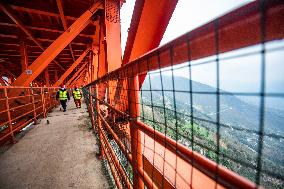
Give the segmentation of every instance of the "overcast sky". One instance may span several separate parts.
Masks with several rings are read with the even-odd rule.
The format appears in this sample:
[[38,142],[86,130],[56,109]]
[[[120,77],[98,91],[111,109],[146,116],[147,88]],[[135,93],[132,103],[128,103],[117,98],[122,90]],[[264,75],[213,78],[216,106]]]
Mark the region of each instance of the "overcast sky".
[[[162,45],[176,38],[181,35],[198,27],[230,11],[250,2],[250,0],[179,0],[160,45]],[[233,92],[259,92],[260,86],[260,63],[261,57],[259,52],[255,55],[227,60],[220,61],[220,81],[221,89]],[[268,92],[284,92],[284,63],[283,65],[284,55],[283,50],[266,53],[266,84]],[[193,66],[192,79],[199,82],[213,86],[216,86],[216,64],[214,62],[201,66]],[[122,51],[123,53],[127,37],[127,30],[130,24],[135,0],[127,0],[121,10],[121,29]],[[248,51],[257,52],[260,50],[260,46],[255,46],[249,48],[221,55],[222,56],[226,56]],[[188,77],[188,68],[174,72],[179,76]],[[266,46],[269,47],[284,46],[284,42],[277,41],[269,44]]]
[[[179,0],[166,31],[162,40],[161,45],[166,43],[166,42],[170,41],[186,32],[190,31],[197,27],[202,25],[219,16],[224,14],[229,11],[248,3],[251,0]],[[135,0],[126,0],[121,9],[121,28],[122,34],[121,32],[122,44],[122,52],[124,52],[125,45],[127,38],[127,29],[129,28],[133,11]],[[184,22],[187,21],[187,23]]]

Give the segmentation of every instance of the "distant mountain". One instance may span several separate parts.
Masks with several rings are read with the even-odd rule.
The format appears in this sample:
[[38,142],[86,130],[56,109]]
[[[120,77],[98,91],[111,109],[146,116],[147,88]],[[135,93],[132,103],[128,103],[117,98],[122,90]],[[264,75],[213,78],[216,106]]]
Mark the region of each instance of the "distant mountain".
[[[143,84],[141,92],[143,106],[141,106],[142,116],[149,125],[151,125],[161,132],[165,132],[165,124],[155,124],[162,123],[166,120],[168,128],[167,135],[190,147],[192,146],[191,141],[191,130],[194,129],[194,150],[202,154],[211,159],[216,161],[216,156],[212,150],[216,150],[216,114],[220,115],[220,145],[220,149],[223,154],[238,161],[247,163],[251,165],[256,165],[258,147],[259,117],[259,107],[247,103],[230,93],[220,90],[224,95],[220,95],[220,109],[217,113],[217,101],[216,88],[198,82],[192,81],[192,107],[190,103],[190,79],[175,76],[174,81],[174,88],[172,76],[162,75],[162,78],[151,75],[150,80],[146,78]],[[278,175],[278,179],[268,175],[262,178],[264,183],[261,184],[268,188],[280,188],[284,184],[282,179],[279,178],[284,178],[284,142],[283,138],[284,134],[284,113],[279,110],[265,107],[265,125],[264,130],[265,134],[276,134],[283,137],[278,138],[264,137],[263,156],[262,155],[263,168],[266,172]],[[220,163],[232,170],[254,181],[255,176],[255,172],[248,167],[225,158],[223,158]],[[194,123],[193,127],[190,122],[191,107],[193,112]],[[176,119],[179,136],[176,139],[176,124]],[[250,133],[246,130],[254,130]],[[207,149],[201,146],[207,147]],[[162,87],[163,82],[163,91]]]
[[[258,107],[247,103],[229,93],[225,95],[220,95],[220,109],[219,114],[221,123],[234,126],[259,131],[259,111]],[[216,88],[197,82],[192,81],[193,115],[203,119],[209,119],[216,122],[217,102]],[[178,111],[186,112],[190,112],[190,104],[189,79],[181,77],[174,77],[176,107]],[[282,125],[284,122],[284,112],[276,109],[266,108],[265,111],[265,131],[271,133],[282,133],[284,136],[284,128]],[[155,99],[155,104],[163,105],[161,81],[160,77],[156,76],[151,76],[151,87],[153,91],[152,94],[152,98]],[[165,98],[169,100],[167,102],[173,107],[173,88],[173,84],[172,77],[166,75],[162,75],[163,89]],[[147,99],[150,99],[151,95],[148,91],[150,87],[149,79],[145,79],[142,90],[148,90],[142,92]],[[227,92],[225,91],[219,90],[222,92]],[[204,93],[206,94],[199,94]]]

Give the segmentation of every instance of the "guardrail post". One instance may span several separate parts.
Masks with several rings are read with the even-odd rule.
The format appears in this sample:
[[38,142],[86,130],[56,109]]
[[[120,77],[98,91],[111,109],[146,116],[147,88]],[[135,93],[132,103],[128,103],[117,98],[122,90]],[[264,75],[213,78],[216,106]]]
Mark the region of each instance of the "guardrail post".
[[46,118],[46,114],[45,103],[45,94],[44,89],[45,88],[41,87],[41,97],[42,105],[43,113],[43,117]]
[[13,128],[11,120],[10,108],[9,103],[9,98],[7,92],[7,88],[4,88],[4,93],[5,97],[6,101],[5,99],[6,105],[7,113],[9,124],[9,130],[11,137],[12,144],[13,143],[17,142],[15,140],[15,139],[13,131]]
[[94,129],[95,124],[94,117],[93,102],[92,91],[90,86],[89,89],[89,96],[90,104],[89,102],[90,110],[92,125],[92,129]]
[[35,103],[34,94],[33,88],[31,88],[32,100],[33,109],[34,117],[34,125],[36,125],[37,124],[36,111]]
[[97,129],[100,142],[100,158],[103,158],[104,156],[104,152],[102,148],[103,148],[102,145],[103,145],[102,143],[103,139],[102,132],[101,127],[102,129],[102,124],[99,116],[98,116],[100,113],[100,108],[98,98],[98,87],[99,86],[95,85],[95,93],[96,101],[97,117],[96,115],[97,123]]
[[139,89],[138,76],[133,76],[128,79],[128,98],[129,106],[130,124],[131,144],[132,161],[133,175],[133,186],[135,186],[140,189],[140,188],[144,188],[144,183],[142,179],[139,175],[139,170],[138,172],[139,167],[143,167],[142,153],[141,146],[141,139],[140,132],[136,126],[135,122],[140,114],[139,107]]

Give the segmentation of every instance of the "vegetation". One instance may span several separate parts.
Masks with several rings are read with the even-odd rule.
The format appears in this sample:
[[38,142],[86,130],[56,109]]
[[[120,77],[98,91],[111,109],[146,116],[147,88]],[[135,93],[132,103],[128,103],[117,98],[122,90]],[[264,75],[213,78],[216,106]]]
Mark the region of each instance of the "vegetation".
[[[222,101],[220,109],[224,111],[220,115],[220,122],[227,125],[227,128],[219,124],[219,141],[217,141],[217,126],[214,122],[216,121],[216,114],[211,114],[216,112],[216,98],[203,98],[197,95],[193,96],[194,100],[193,105],[190,107],[188,94],[175,94],[175,101],[172,93],[163,93],[156,90],[151,93],[143,90],[144,89],[150,89],[146,80],[142,89],[141,95],[141,119],[155,129],[161,132],[194,150],[210,159],[247,178],[254,182],[256,181],[259,137],[257,133],[258,129],[258,114],[255,113],[258,109],[243,102],[232,95],[228,95],[228,97],[222,97]],[[283,139],[279,138],[265,137],[263,139],[262,162],[260,184],[266,188],[283,188],[284,184],[284,150]],[[284,119],[282,112],[277,112],[277,116],[273,111],[266,111],[270,117],[266,119],[266,132],[283,134],[284,130],[279,123],[283,123]],[[194,82],[195,87],[201,89],[208,91],[216,90],[200,83]],[[188,83],[188,79],[180,79],[179,84]],[[156,79],[151,77],[151,83],[158,85]],[[194,114],[193,123],[191,123],[191,107]],[[246,132],[249,129],[256,132]]]

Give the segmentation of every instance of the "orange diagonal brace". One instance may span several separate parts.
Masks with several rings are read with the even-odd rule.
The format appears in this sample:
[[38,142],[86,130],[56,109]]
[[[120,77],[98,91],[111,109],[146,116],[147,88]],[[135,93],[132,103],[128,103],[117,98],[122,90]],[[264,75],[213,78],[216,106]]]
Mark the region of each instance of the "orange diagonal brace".
[[[133,60],[155,48],[159,46],[160,42],[167,27],[169,21],[178,1],[179,0],[170,0],[172,1],[164,0],[155,1],[145,0],[136,0],[135,6],[132,18],[126,45],[123,60],[123,65]],[[141,87],[145,77],[145,75],[141,75],[139,78],[139,86]]]
[[[24,25],[21,21],[21,20],[18,19],[14,13],[13,15],[13,12],[10,7],[3,3],[0,3],[0,7],[7,16],[15,23],[16,23],[17,26],[28,36],[29,36],[32,41],[44,51],[45,49],[41,44],[38,39],[36,39],[28,29]],[[65,70],[58,62],[54,60],[55,64],[59,66],[61,69],[65,71]]]
[[80,74],[87,64],[87,63],[88,62],[84,63],[78,71],[73,75],[71,79],[69,79],[69,80],[66,84],[67,88],[73,80]]
[[56,87],[58,87],[74,69],[78,66],[88,53],[90,50],[90,48],[87,48],[74,63],[69,68],[60,78],[54,85]]
[[[63,9],[62,2],[61,0],[56,0],[60,16],[64,29],[65,30],[67,30],[67,23],[65,18]],[[75,61],[74,53],[72,47],[70,43],[69,46],[70,51],[73,61]]]
[[76,37],[90,22],[90,19],[93,14],[100,8],[102,4],[101,1],[98,1],[89,9],[84,13],[69,27],[67,31],[66,31],[51,44],[28,68],[28,70],[31,70],[31,75],[27,75],[27,73],[23,73],[17,78],[15,82],[12,83],[13,86],[27,86],[40,74],[57,55]]
[[71,82],[70,86],[75,85],[81,85],[82,84],[86,74],[86,71],[82,71],[77,77],[74,81],[73,79],[73,82]]

